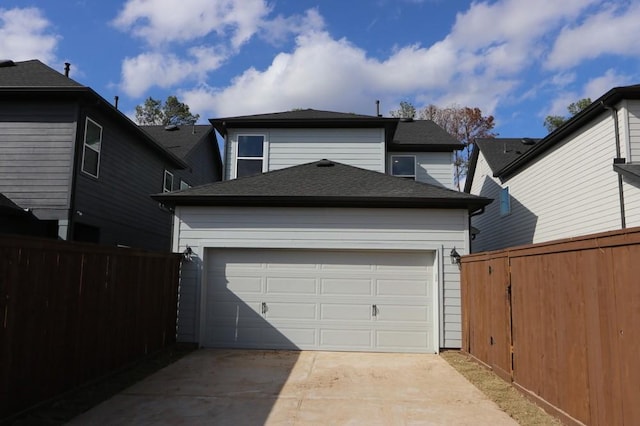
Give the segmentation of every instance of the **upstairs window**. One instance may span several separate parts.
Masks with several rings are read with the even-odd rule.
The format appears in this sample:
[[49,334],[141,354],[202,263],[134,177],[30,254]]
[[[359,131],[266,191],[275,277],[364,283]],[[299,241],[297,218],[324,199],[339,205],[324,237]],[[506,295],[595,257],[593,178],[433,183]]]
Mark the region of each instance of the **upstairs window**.
[[509,191],[509,187],[506,187],[501,190],[500,195],[500,215],[503,216],[507,215],[511,213],[510,198]]
[[236,178],[258,174],[263,171],[264,157],[264,143],[265,137],[262,135],[239,135],[238,137],[236,165]]
[[415,180],[415,169],[416,171],[415,162],[415,156],[409,156],[406,155],[402,156],[391,156],[391,174],[394,176],[401,177],[407,179]]
[[102,127],[88,117],[87,116],[85,126],[84,141],[82,167],[82,171],[94,177],[98,177],[102,136]]
[[165,169],[164,175],[163,186],[163,192],[171,192],[173,189],[173,174]]
[[180,185],[180,189],[182,190],[191,188],[191,185],[186,182],[183,180],[181,180]]

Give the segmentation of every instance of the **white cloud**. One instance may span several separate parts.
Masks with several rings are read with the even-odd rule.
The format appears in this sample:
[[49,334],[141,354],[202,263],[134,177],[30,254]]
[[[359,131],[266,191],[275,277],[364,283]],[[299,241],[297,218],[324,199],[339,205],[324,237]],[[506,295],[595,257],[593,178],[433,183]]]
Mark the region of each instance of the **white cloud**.
[[638,41],[640,37],[640,26],[638,22],[640,18],[640,3],[634,2],[625,7],[619,4],[606,3],[604,7],[596,13],[588,17],[578,25],[563,28],[557,39],[549,56],[546,65],[549,69],[562,69],[574,66],[586,60],[596,58],[602,55],[611,54],[626,56],[637,56],[640,52],[640,45]]
[[617,73],[614,69],[609,69],[602,75],[591,79],[585,84],[581,98],[586,98],[588,97],[594,100],[600,97],[614,87],[628,85],[633,83],[633,79],[627,75]]
[[12,9],[0,9],[0,51],[3,58],[19,61],[33,59],[37,59],[49,64],[55,60],[55,52],[60,36],[55,34],[50,31],[51,24],[40,10],[36,8],[14,8]]
[[181,0],[178,5],[174,0],[128,0],[113,22],[116,27],[124,31],[129,31],[136,36],[145,40],[150,46],[170,42],[184,42],[198,39],[214,33],[223,38],[229,38],[233,47],[237,48],[250,39],[258,30],[263,19],[271,11],[265,0]]
[[189,58],[179,57],[177,55],[152,52],[144,53],[132,58],[125,58],[122,65],[122,80],[121,87],[128,96],[137,97],[142,95],[153,86],[168,88],[186,80],[205,81],[208,72],[219,67],[226,57],[221,49],[208,46],[199,46],[189,49]]

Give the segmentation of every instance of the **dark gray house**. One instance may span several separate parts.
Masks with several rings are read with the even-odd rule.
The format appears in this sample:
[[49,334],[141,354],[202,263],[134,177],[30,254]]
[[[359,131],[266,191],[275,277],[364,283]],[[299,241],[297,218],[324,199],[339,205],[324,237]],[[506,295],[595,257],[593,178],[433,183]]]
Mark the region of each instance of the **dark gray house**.
[[[189,168],[189,164],[158,142],[93,90],[69,78],[67,69],[64,75],[36,60],[22,62],[0,61],[0,192],[21,208],[26,209],[56,233],[59,238],[157,250],[170,250],[172,213],[148,196],[167,188],[167,178]],[[208,167],[218,167],[214,160]],[[196,181],[192,185],[211,181]]]

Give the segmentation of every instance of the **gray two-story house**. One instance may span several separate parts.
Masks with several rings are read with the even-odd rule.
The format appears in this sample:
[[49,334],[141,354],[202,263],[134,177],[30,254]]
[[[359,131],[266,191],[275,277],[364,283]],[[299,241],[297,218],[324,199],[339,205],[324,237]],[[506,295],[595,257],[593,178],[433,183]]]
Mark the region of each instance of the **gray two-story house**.
[[[20,208],[29,212],[45,225],[47,235],[63,239],[157,250],[170,250],[172,211],[150,198],[150,194],[179,188],[170,177],[192,167],[187,160],[166,148],[93,90],[69,78],[67,69],[64,75],[36,60],[18,62],[0,61],[0,193]],[[188,184],[195,185],[215,180],[220,174],[217,146],[214,140],[206,180],[193,178]]]
[[224,181],[154,197],[159,201],[175,207],[174,250],[184,251],[191,261],[183,264],[177,339],[211,347],[233,347],[360,351],[435,352],[444,347],[460,347],[461,335],[459,268],[451,260],[451,253],[469,253],[469,217],[491,201],[453,190],[453,152],[463,147],[435,123],[313,110],[302,110],[279,113],[215,119],[210,121],[225,141]]

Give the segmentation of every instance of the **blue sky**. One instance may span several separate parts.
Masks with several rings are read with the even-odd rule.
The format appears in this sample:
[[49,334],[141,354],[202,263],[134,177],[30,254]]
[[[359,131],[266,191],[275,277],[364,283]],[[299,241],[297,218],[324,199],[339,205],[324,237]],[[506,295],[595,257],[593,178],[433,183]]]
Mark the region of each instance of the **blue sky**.
[[483,1],[439,0],[77,0],[0,0],[0,57],[16,60],[38,59],[62,72],[64,62],[71,62],[71,78],[91,87],[109,101],[118,94],[122,110],[133,117],[134,108],[148,96],[163,99],[173,94],[191,106],[205,124],[207,118],[313,108],[375,115],[375,99],[379,99],[385,116],[404,99],[420,108],[432,103],[442,107],[455,104],[476,107],[496,118],[496,131],[503,137],[538,137],[546,135],[542,122],[547,114],[565,115],[567,104],[583,97],[597,98],[612,87],[640,83],[640,0],[507,0]]

